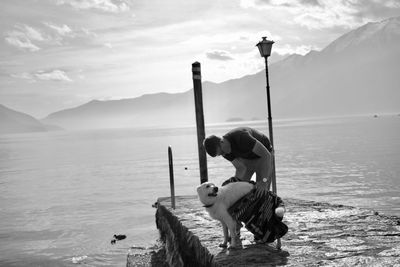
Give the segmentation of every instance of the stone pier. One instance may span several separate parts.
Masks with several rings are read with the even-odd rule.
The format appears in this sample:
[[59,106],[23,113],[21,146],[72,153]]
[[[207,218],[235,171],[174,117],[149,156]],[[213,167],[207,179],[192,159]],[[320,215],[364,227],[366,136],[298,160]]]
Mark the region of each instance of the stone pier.
[[289,226],[289,231],[282,239],[282,250],[277,250],[274,243],[268,245],[256,244],[253,240],[253,235],[243,227],[241,233],[243,248],[233,250],[223,249],[218,246],[223,240],[222,229],[218,221],[212,220],[195,196],[182,196],[176,198],[176,210],[170,208],[170,198],[160,198],[156,205],[156,225],[160,232],[160,236],[164,244],[163,248],[148,256],[147,260],[143,260],[143,256],[129,254],[127,266],[258,266],[400,266],[400,218],[392,216],[385,216],[373,211],[346,206],[292,199],[283,199],[287,210],[283,221]]

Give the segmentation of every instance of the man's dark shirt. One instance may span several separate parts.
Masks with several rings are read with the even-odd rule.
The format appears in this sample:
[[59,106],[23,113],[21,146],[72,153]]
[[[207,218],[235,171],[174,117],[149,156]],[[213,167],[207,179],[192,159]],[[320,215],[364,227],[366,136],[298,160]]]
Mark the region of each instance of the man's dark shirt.
[[223,157],[232,162],[235,158],[256,159],[260,157],[252,151],[257,140],[261,142],[271,153],[272,149],[269,139],[264,134],[257,130],[252,128],[246,127],[240,127],[232,130],[222,137],[229,141],[231,145],[231,153],[223,155]]

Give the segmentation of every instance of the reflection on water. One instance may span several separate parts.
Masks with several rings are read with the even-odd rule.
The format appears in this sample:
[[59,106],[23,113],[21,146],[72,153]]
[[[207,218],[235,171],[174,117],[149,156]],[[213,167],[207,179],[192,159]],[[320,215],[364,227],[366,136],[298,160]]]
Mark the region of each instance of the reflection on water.
[[[198,170],[196,129],[190,127],[175,129],[140,129],[42,133],[0,136],[0,256],[0,265],[25,265],[32,262],[42,262],[49,266],[74,266],[73,259],[83,259],[80,263],[89,266],[124,266],[129,248],[133,246],[144,253],[153,246],[158,236],[154,221],[154,210],[151,206],[159,196],[169,196],[167,148],[170,144],[173,148],[176,195],[193,195],[200,180]],[[377,119],[367,117],[311,120],[277,121],[274,125],[278,192],[283,198],[290,197],[350,205],[374,209],[384,213],[400,215],[400,161],[400,117],[382,116]],[[208,158],[209,179],[219,184],[235,173],[230,163],[220,158]],[[235,126],[242,124],[253,126],[267,133],[266,123],[261,122],[224,124],[207,127],[206,134],[222,135]],[[128,238],[112,246],[110,242],[113,234],[126,234]]]

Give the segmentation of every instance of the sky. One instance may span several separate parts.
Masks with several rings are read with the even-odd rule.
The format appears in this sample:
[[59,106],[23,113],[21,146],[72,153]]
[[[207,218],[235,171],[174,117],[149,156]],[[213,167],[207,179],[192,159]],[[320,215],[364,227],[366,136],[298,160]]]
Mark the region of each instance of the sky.
[[222,82],[258,72],[264,69],[264,62],[255,45],[265,36],[274,41],[271,63],[293,53],[304,55],[311,50],[320,50],[343,34],[368,22],[373,22],[400,15],[400,0],[394,0],[189,0],[0,0],[0,103],[10,108],[27,113],[39,119],[59,110],[76,107],[92,100],[109,100],[138,97],[142,95],[163,92],[174,93],[187,91],[193,87],[191,64],[196,61],[201,63],[203,81]]

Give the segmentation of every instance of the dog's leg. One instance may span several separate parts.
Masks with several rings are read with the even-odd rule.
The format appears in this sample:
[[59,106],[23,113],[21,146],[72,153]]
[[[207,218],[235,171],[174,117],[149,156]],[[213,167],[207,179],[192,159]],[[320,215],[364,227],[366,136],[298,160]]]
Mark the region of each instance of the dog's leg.
[[223,229],[224,239],[223,243],[222,243],[218,246],[221,247],[225,248],[227,247],[228,239],[229,239],[228,228],[226,224],[224,223],[226,222],[221,221],[221,224]]
[[237,235],[236,230],[237,222],[227,213],[228,216],[226,218],[226,223],[229,230],[229,232],[231,239],[229,249],[233,249],[238,248],[237,239]]

